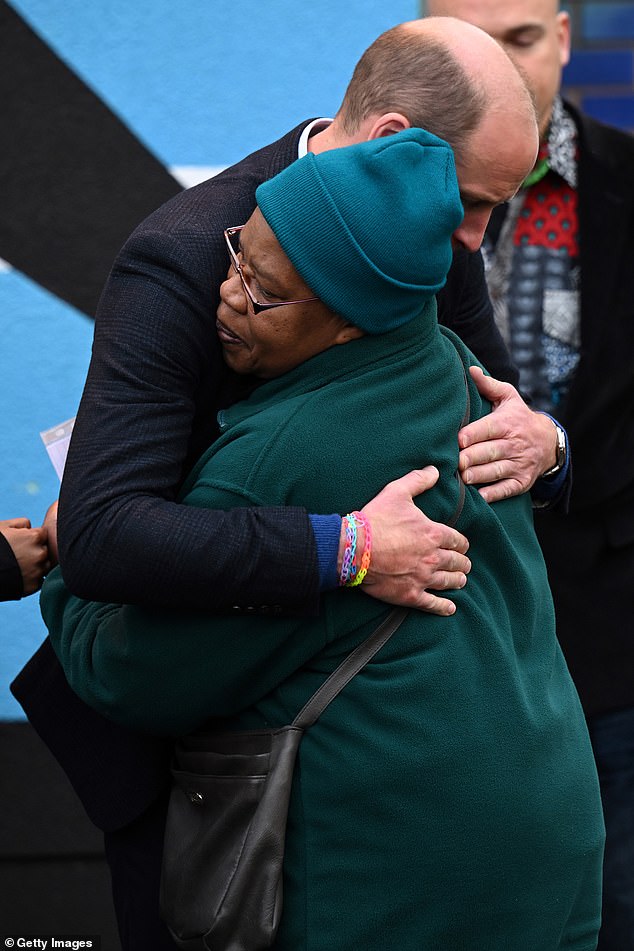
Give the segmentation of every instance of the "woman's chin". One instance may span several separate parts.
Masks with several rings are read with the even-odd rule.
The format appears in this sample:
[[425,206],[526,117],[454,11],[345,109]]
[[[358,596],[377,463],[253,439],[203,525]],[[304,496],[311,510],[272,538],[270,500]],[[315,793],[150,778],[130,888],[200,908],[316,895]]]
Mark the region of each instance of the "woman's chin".
[[254,373],[256,369],[254,363],[248,350],[244,345],[226,344],[222,344],[222,353],[225,364],[233,371],[239,374],[249,374]]

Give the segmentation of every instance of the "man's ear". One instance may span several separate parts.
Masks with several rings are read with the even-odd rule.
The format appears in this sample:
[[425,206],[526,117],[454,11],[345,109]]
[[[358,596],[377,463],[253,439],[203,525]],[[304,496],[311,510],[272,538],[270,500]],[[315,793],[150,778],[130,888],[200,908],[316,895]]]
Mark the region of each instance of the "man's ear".
[[370,140],[381,138],[400,132],[411,127],[410,121],[401,113],[392,112],[380,116],[373,122],[367,138]]
[[571,42],[570,27],[570,18],[568,12],[562,11],[557,14],[557,34],[560,52],[560,63],[562,67],[566,66],[570,59]]

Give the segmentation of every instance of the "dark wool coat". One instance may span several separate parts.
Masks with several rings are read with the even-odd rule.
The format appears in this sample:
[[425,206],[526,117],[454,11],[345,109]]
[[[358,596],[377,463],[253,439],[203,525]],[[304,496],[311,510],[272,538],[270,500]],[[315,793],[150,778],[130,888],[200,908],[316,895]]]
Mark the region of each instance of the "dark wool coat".
[[579,131],[578,198],[581,276],[581,356],[567,400],[558,414],[569,435],[573,462],[573,481],[569,515],[556,511],[535,520],[545,557],[556,607],[558,636],[588,716],[634,706],[634,636],[631,623],[634,616],[634,138],[571,110]]

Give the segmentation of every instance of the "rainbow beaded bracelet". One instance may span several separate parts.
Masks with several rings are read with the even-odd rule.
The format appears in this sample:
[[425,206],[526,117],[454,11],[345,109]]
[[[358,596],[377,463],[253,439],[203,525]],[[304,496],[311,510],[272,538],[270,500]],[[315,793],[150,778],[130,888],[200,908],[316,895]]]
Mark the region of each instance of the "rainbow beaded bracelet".
[[[339,582],[341,586],[353,587],[361,584],[366,576],[370,565],[372,546],[372,538],[369,520],[360,512],[355,511],[346,515],[343,519],[346,537]],[[364,547],[359,565],[357,565],[357,552],[358,524],[364,528]]]

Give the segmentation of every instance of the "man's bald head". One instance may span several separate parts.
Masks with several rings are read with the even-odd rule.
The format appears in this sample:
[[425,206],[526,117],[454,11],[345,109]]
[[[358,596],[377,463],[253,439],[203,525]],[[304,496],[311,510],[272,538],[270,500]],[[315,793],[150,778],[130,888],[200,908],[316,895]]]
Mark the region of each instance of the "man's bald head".
[[459,19],[429,17],[403,23],[382,34],[365,52],[357,65],[335,122],[346,136],[355,136],[369,117],[392,113],[403,114],[410,125],[422,127],[447,140],[457,152],[461,149],[469,136],[491,109],[505,108],[509,98],[513,98],[515,113],[531,122],[532,104],[524,82],[506,54],[482,31]]
[[453,147],[465,213],[463,225],[456,233],[456,242],[474,251],[478,247],[492,207],[510,198],[533,166],[538,148],[537,124],[532,99],[523,80],[507,53],[483,31],[459,19],[440,17],[405,22],[381,35],[364,53],[355,70],[341,107],[331,126],[309,139],[309,150],[317,152],[392,134],[411,126],[419,126],[447,141]]
[[366,51],[358,62],[335,121],[348,136],[356,136],[369,117],[395,113],[405,116],[411,126],[425,128],[459,148],[481,119],[486,107],[486,99],[478,84],[470,81],[467,73],[429,21],[412,21],[397,26],[383,33]]

